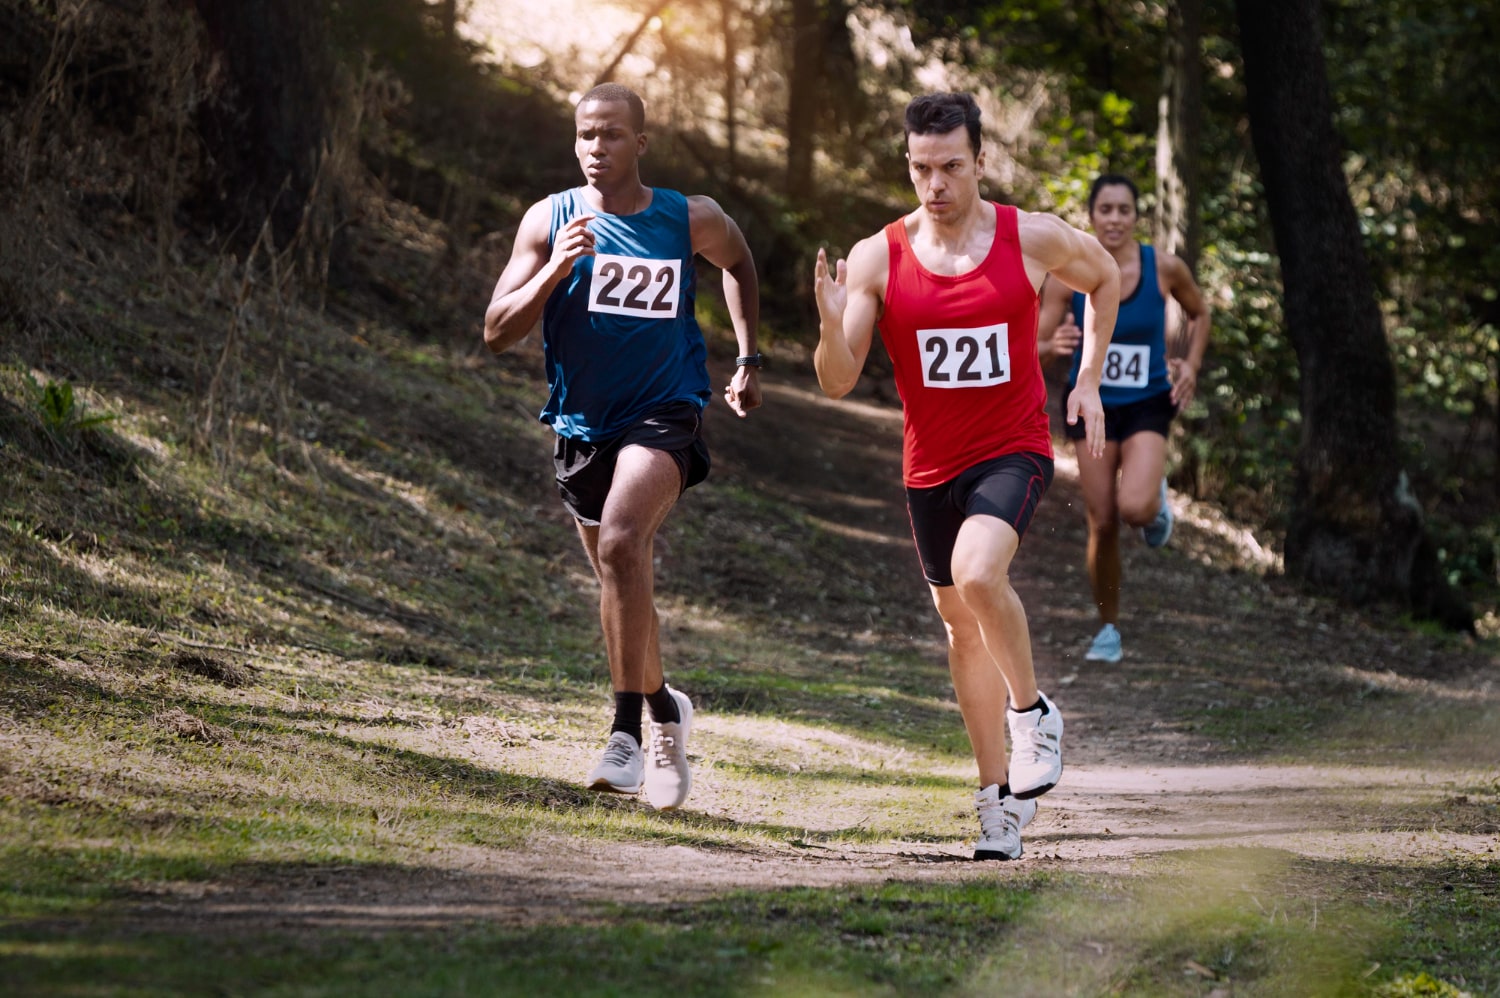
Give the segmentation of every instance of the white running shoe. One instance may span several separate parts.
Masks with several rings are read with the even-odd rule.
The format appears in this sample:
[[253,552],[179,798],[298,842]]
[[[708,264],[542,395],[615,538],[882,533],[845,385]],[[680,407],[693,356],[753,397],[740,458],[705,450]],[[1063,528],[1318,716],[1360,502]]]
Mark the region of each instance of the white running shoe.
[[1034,800],[1020,800],[1010,795],[1000,798],[998,785],[993,784],[976,792],[974,799],[981,827],[981,834],[974,851],[974,860],[1015,860],[1022,856],[1023,850],[1020,832],[1036,815],[1037,805]]
[[1038,707],[1025,712],[1018,712],[1008,707],[1006,712],[1011,742],[1011,752],[1009,764],[1009,783],[1012,795],[1021,800],[1027,800],[1042,795],[1056,785],[1062,773],[1061,739],[1063,732],[1063,720],[1059,710],[1045,695],[1039,694],[1040,705],[1047,707],[1045,713]]
[[682,692],[672,689],[670,693],[678,709],[680,721],[661,723],[652,720],[649,724],[650,737],[644,782],[647,799],[655,808],[664,810],[677,808],[687,799],[691,786],[691,774],[687,757],[687,742],[693,715],[691,700]]
[[587,782],[590,789],[625,794],[635,794],[641,790],[645,758],[641,747],[628,733],[617,731],[611,734],[601,759],[589,774]]

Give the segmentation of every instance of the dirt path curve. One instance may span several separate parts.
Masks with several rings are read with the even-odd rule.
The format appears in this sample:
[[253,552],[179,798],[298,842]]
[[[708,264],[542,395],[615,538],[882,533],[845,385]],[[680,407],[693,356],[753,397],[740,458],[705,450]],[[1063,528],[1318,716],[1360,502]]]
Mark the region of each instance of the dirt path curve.
[[[1127,657],[1116,667],[1081,662],[1082,646],[1095,628],[1082,565],[1084,534],[1074,464],[1060,449],[1057,477],[1019,557],[1015,576],[1030,616],[1039,678],[1065,711],[1068,770],[1026,833],[1026,869],[1041,865],[1076,871],[1125,870],[1140,857],[1196,847],[1269,847],[1313,858],[1500,852],[1500,836],[1484,813],[1466,813],[1462,782],[1480,760],[1461,742],[1426,758],[1451,761],[1453,770],[1361,764],[1355,743],[1346,765],[1261,763],[1275,738],[1260,738],[1252,714],[1295,689],[1312,698],[1357,690],[1419,692],[1432,700],[1496,701],[1495,664],[1480,654],[1456,654],[1403,632],[1380,630],[1350,614],[1279,591],[1259,574],[1272,559],[1251,537],[1210,510],[1173,495],[1180,522],[1169,552],[1152,552],[1128,538],[1125,547]],[[482,920],[508,925],[598,918],[595,902],[686,903],[735,889],[989,876],[1021,865],[973,864],[964,844],[890,841],[869,845],[771,844],[732,850],[542,837],[519,849],[452,848],[425,855],[412,867],[377,869],[345,867],[279,869],[237,884],[171,886],[140,898],[121,915],[163,927],[335,926],[375,931]],[[767,406],[749,423],[731,427],[722,411],[710,423],[718,475],[751,488],[776,488],[815,515],[891,541],[908,532],[899,486],[900,411],[867,389],[851,403],[823,400],[809,375],[779,372],[767,381]],[[1240,708],[1251,718],[1238,745],[1199,733],[1194,711]],[[735,820],[736,802],[719,799],[711,776],[698,782],[689,808]],[[936,632],[930,606],[912,608]],[[575,762],[558,759],[539,763],[564,772]]]

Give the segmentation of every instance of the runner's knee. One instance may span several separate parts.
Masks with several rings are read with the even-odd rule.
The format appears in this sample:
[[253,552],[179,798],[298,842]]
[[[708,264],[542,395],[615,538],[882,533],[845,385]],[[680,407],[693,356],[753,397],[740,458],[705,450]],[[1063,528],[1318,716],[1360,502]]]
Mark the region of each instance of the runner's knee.
[[598,538],[598,559],[603,570],[615,572],[627,572],[638,569],[649,557],[651,536],[628,524],[620,525],[601,525]]

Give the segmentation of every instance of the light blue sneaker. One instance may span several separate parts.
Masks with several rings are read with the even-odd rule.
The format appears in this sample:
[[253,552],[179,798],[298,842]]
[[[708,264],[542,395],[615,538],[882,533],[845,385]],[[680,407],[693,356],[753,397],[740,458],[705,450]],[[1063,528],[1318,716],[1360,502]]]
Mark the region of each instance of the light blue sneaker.
[[1168,491],[1167,480],[1163,478],[1161,485],[1159,512],[1151,523],[1141,529],[1142,536],[1148,547],[1159,548],[1167,544],[1173,531],[1174,516],[1168,501]]
[[1114,625],[1106,623],[1097,634],[1085,656],[1085,660],[1112,663],[1118,663],[1123,657],[1121,634]]

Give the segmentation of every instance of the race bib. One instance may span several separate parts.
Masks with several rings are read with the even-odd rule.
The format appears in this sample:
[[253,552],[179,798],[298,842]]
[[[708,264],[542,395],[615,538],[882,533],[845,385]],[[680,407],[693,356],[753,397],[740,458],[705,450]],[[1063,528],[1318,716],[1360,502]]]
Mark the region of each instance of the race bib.
[[681,261],[627,257],[599,254],[594,259],[588,300],[590,311],[654,319],[674,318],[678,315]]
[[1150,347],[1145,345],[1119,345],[1111,344],[1108,349],[1100,385],[1124,388],[1144,388],[1149,382],[1149,372]]
[[924,386],[936,388],[965,388],[986,387],[1011,381],[1011,370],[1008,341],[1008,324],[1001,324],[965,329],[938,329],[918,330],[916,334],[922,361]]

